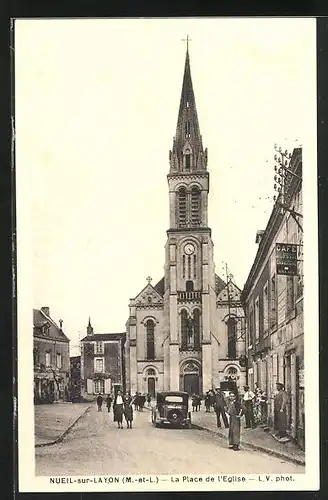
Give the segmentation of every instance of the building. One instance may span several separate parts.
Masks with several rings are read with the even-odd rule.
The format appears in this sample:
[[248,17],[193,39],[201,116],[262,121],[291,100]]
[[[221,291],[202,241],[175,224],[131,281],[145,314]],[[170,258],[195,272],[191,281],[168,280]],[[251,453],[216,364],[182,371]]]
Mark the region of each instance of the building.
[[97,394],[103,394],[116,393],[117,389],[125,390],[125,354],[124,350],[125,338],[125,332],[121,333],[94,333],[90,320],[87,329],[87,335],[81,341],[81,371],[82,397],[87,399],[92,398]]
[[52,403],[58,400],[68,400],[68,393],[70,372],[69,349],[69,340],[62,330],[62,319],[59,327],[51,317],[49,307],[41,307],[41,309],[33,309],[33,348],[34,370],[34,403]]
[[207,150],[203,146],[198,120],[191,76],[189,53],[187,49],[177,126],[172,149],[169,154],[169,170],[168,177],[170,226],[166,234],[164,277],[153,287],[151,278],[147,278],[148,284],[129,302],[129,316],[126,326],[127,331],[126,354],[126,372],[127,388],[133,392],[137,391],[154,393],[160,390],[184,390],[190,393],[203,393],[232,376],[242,386],[245,380],[245,368],[238,362],[245,353],[244,320],[240,300],[240,290],[232,280],[227,283],[215,274],[213,247],[208,219],[209,173],[207,169]]
[[302,218],[302,149],[298,148],[293,150],[287,170],[280,170],[280,175],[284,178],[283,189],[274,206],[265,231],[258,231],[257,236],[258,250],[243,291],[243,298],[247,323],[248,380],[252,389],[256,381],[268,396],[268,425],[273,426],[273,401],[277,381],[284,383],[290,399],[288,414],[288,429],[291,437],[298,441],[304,447],[305,416],[304,411],[304,338],[303,315],[303,241]]
[[81,385],[82,387],[81,378],[81,356],[70,356],[70,389],[69,391],[70,395],[70,399],[72,402],[81,401]]

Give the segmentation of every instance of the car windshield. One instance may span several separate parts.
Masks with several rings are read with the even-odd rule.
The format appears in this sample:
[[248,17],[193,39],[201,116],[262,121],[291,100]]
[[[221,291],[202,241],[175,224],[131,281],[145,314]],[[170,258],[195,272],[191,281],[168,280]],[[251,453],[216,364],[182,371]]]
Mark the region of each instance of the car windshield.
[[165,398],[165,402],[172,403],[181,403],[183,402],[183,398],[181,396],[177,396],[171,395],[173,396],[166,396]]

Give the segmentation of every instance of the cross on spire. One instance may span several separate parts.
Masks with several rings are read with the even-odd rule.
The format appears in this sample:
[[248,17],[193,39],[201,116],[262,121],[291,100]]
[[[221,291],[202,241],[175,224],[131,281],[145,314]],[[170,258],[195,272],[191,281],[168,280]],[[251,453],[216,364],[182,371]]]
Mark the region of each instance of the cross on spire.
[[186,39],[182,39],[180,40],[186,42],[187,48],[187,54],[188,52],[188,45],[190,41],[192,41],[189,37],[189,36],[188,34]]
[[147,283],[150,284],[152,280],[153,279],[149,276],[145,279],[149,282]]

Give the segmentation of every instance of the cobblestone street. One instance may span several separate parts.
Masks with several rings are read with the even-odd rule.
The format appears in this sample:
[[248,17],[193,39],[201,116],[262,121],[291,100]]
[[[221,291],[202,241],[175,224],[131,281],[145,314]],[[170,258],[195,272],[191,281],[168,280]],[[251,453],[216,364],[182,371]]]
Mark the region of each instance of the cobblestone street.
[[305,473],[304,467],[292,464],[271,456],[250,450],[242,449],[238,452],[230,450],[225,439],[213,436],[204,430],[189,429],[156,428],[152,426],[150,411],[134,412],[134,428],[119,430],[113,420],[113,414],[106,411],[98,412],[93,406],[68,434],[61,443],[41,448],[36,448],[36,475],[58,476],[69,475],[160,474],[255,474],[259,473],[286,474]]

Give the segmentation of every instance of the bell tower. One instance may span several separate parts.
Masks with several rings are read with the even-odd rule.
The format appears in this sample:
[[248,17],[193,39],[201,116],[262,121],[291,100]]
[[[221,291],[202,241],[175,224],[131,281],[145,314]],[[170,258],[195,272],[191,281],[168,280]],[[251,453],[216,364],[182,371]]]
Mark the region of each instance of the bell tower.
[[[170,227],[167,231],[165,274],[164,316],[167,339],[164,348],[164,368],[165,378],[164,382],[166,390],[186,390],[190,392],[203,392],[212,388],[212,372],[211,333],[215,327],[216,302],[215,285],[215,271],[213,257],[213,243],[211,237],[211,230],[208,226],[208,209],[209,175],[207,168],[207,149],[204,150],[199,125],[191,75],[189,50],[187,46],[182,87],[176,131],[169,157],[169,173],[167,177],[169,190]],[[184,360],[195,367],[192,374],[183,374]]]

